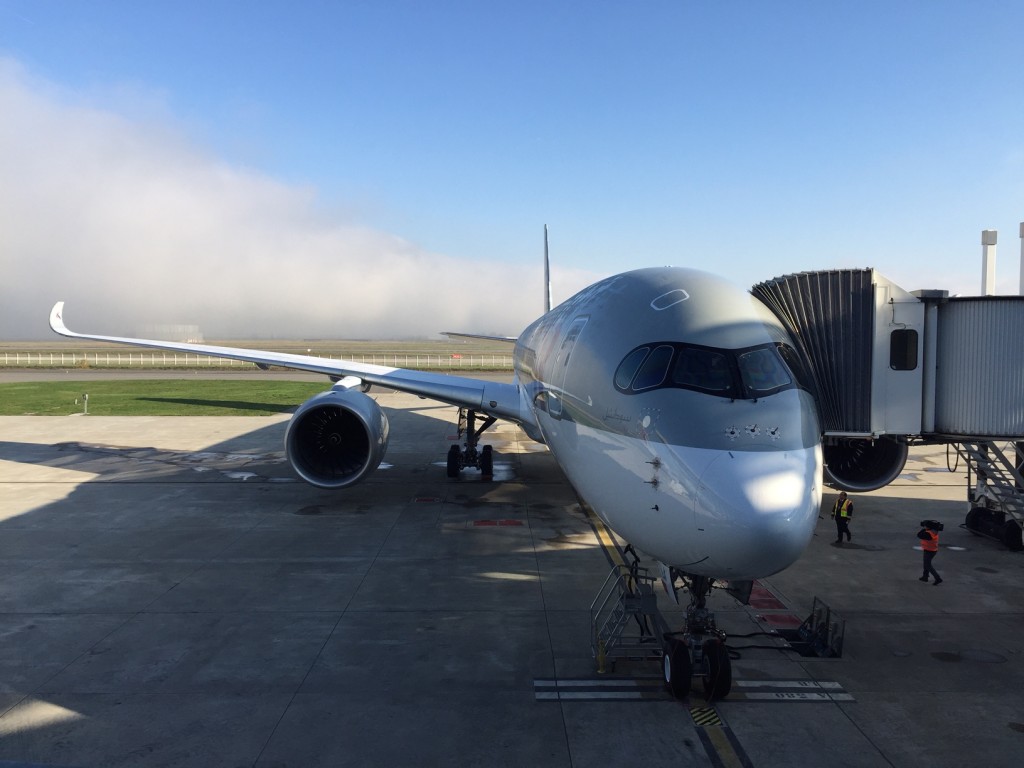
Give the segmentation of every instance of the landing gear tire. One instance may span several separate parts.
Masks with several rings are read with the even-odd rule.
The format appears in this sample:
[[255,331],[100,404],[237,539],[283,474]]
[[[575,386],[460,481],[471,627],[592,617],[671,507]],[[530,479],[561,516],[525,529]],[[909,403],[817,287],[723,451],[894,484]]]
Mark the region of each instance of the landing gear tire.
[[479,461],[479,465],[481,473],[482,479],[488,481],[493,479],[493,455],[492,446],[486,445],[482,448]]
[[685,643],[675,639],[669,639],[663,657],[663,670],[665,685],[675,699],[682,699],[686,698],[690,690],[692,670],[692,664],[688,648]]
[[460,473],[461,455],[459,447],[456,445],[451,446],[447,456],[447,478],[458,478]]
[[726,697],[730,693],[732,683],[731,670],[731,661],[726,644],[717,639],[708,639],[703,645],[703,651],[707,664],[707,673],[703,678],[705,697],[709,703]]

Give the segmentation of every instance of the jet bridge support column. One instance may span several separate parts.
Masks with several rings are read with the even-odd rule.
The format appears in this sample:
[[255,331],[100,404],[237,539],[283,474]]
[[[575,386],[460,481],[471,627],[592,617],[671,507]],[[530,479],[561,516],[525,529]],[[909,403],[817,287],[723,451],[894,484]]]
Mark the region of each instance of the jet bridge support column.
[[982,256],[983,267],[982,274],[982,295],[988,296],[995,294],[995,277],[997,234],[997,230],[982,230],[982,245],[983,249]]

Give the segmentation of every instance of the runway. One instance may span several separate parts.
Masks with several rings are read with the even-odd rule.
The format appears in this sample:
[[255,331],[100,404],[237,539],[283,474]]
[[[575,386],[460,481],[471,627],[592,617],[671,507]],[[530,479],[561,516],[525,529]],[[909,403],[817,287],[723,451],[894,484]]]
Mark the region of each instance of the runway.
[[[807,659],[791,651],[736,648],[733,695],[710,707],[695,693],[689,702],[671,701],[659,683],[660,665],[631,662],[599,675],[590,651],[590,605],[610,568],[608,555],[551,456],[508,424],[487,433],[496,451],[496,481],[486,484],[470,471],[455,482],[444,477],[445,454],[455,433],[456,410],[411,396],[375,392],[392,425],[386,465],[363,484],[338,492],[321,491],[295,480],[282,455],[285,416],[233,418],[4,417],[0,427],[0,761],[70,766],[598,766],[602,765],[891,766],[1017,766],[1024,747],[1024,608],[1020,599],[1024,557],[958,528],[965,511],[965,468],[947,472],[944,448],[915,449],[901,479],[883,490],[854,497],[853,544],[838,549],[827,512],[802,560],[761,584],[757,605],[741,606],[722,591],[711,598],[721,626],[736,634],[800,621],[817,595],[847,620],[843,657]],[[946,523],[936,566],[945,579],[940,588],[921,583],[915,533],[923,517]],[[663,594],[660,605],[673,627],[682,622]]]

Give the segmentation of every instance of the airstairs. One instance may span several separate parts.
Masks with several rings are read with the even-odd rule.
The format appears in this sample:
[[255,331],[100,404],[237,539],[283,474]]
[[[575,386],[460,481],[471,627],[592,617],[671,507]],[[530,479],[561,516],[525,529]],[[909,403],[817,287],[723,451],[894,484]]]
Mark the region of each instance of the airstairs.
[[1024,444],[1017,442],[1000,442],[978,440],[955,443],[958,454],[968,464],[968,497],[971,507],[964,524],[969,531],[998,539],[1011,550],[1022,550],[1022,529],[1024,525],[1024,478],[1021,473],[1024,462]]
[[657,607],[657,599],[654,589],[659,579],[649,575],[648,569],[639,567],[635,561],[632,565],[618,564],[613,567],[591,606],[591,635],[592,651],[600,672],[604,672],[617,659],[649,660],[661,658],[663,646],[662,639],[670,629]]

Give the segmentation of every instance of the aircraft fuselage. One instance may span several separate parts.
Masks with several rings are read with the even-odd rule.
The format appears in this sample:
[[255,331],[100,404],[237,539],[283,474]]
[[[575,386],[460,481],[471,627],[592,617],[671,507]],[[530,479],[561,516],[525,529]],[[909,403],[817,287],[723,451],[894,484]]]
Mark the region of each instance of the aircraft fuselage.
[[755,297],[708,273],[678,267],[631,271],[593,284],[532,324],[520,335],[515,352],[516,376],[533,414],[535,438],[544,440],[578,492],[608,526],[651,557],[688,573],[736,580],[762,577],[786,568],[799,557],[812,535],[820,504],[822,455],[814,399],[799,383],[792,341],[776,318]]

